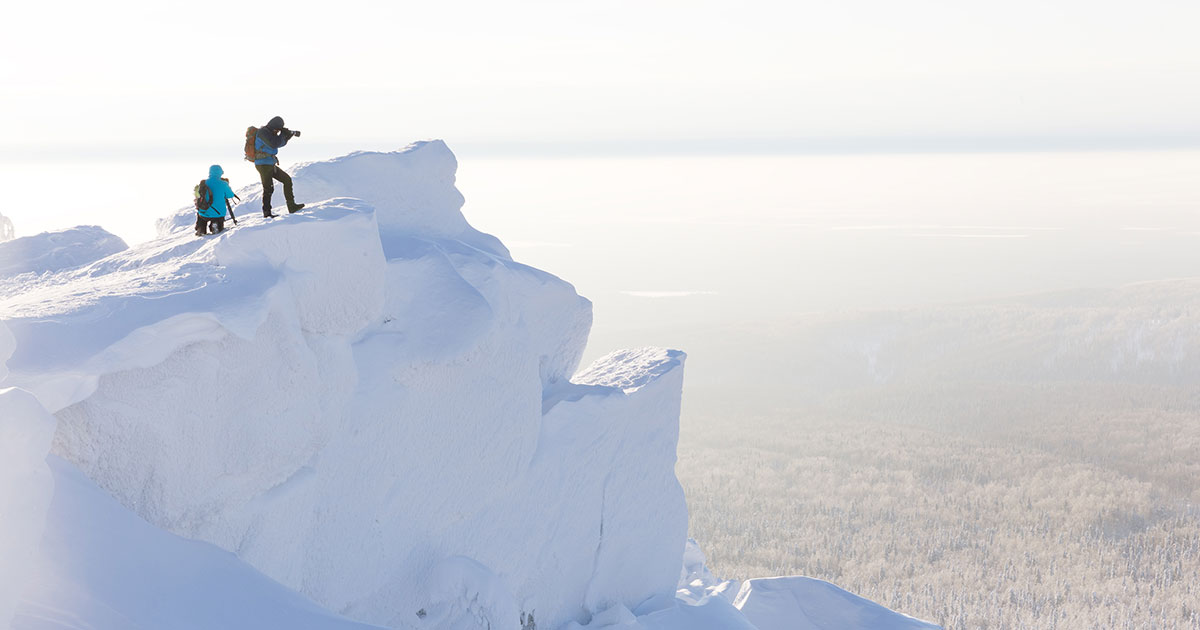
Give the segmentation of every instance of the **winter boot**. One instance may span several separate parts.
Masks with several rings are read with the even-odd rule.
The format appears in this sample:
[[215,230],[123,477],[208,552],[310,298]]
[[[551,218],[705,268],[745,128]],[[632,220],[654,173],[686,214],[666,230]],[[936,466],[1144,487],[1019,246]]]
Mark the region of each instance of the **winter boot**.
[[288,205],[288,212],[293,213],[297,212],[305,207],[305,204],[301,203],[294,203]]

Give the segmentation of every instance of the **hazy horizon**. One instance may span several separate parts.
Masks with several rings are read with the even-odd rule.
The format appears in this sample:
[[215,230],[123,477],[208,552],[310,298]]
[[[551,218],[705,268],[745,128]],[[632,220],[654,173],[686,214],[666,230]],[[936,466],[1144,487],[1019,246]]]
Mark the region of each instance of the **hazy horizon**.
[[[0,44],[6,58],[22,61],[0,67],[7,97],[0,106],[0,153],[15,155],[74,147],[151,146],[162,152],[209,143],[215,148],[274,115],[326,142],[438,137],[457,143],[521,143],[690,142],[700,139],[747,141],[816,138],[1002,138],[1132,139],[1140,144],[1200,138],[1195,112],[1200,106],[1200,49],[1191,26],[1200,21],[1200,6],[1177,0],[1043,3],[1025,0],[1000,5],[856,0],[841,3],[624,1],[588,6],[533,0],[504,6],[475,1],[446,5],[388,5],[350,0],[332,10],[323,2],[295,2],[282,11],[217,0],[201,12],[140,0],[112,4],[20,5],[10,11],[15,28]],[[266,34],[248,43],[243,24],[256,24]],[[200,33],[208,45],[198,47],[190,35]]]
[[[585,6],[534,0],[501,6],[475,0],[453,5],[388,5],[350,0],[332,9],[323,2],[294,2],[281,11],[219,0],[202,12],[141,0],[123,0],[115,4],[22,4],[9,11],[16,27],[0,48],[13,63],[0,67],[7,97],[0,104],[0,183],[12,195],[3,211],[24,235],[86,222],[108,225],[164,214],[191,201],[186,192],[211,164],[222,164],[241,187],[258,177],[242,163],[243,130],[278,115],[305,134],[280,152],[284,166],[358,150],[394,150],[418,139],[443,138],[465,165],[478,158],[614,158],[1182,150],[1200,149],[1200,44],[1190,26],[1200,21],[1200,5],[1176,0],[1043,3],[1025,0],[998,5],[856,0],[840,3],[627,1]],[[264,30],[261,56],[249,51],[244,24]],[[151,230],[118,225],[112,230],[134,242],[148,238]],[[41,194],[37,188],[88,192]],[[206,46],[195,46],[194,33],[204,33]],[[91,169],[110,174],[98,182]]]

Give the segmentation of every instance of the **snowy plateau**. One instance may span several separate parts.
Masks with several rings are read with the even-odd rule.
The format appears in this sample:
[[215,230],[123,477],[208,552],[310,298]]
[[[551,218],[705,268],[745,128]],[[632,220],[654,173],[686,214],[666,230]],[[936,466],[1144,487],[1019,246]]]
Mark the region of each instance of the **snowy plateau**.
[[576,629],[581,628],[827,630],[936,628],[813,579],[799,577],[723,582],[705,568],[703,553],[687,536],[687,507],[674,471],[685,354],[665,349],[619,350],[579,370],[592,319],[591,304],[563,280],[512,260],[502,242],[469,226],[455,185],[456,159],[443,142],[430,140],[391,153],[357,153],[292,169],[297,192],[309,205],[303,212],[268,221],[259,218],[260,186],[241,189],[240,226],[203,239],[192,235],[193,209],[182,209],[159,222],[159,238],[132,248],[100,227],[86,226],[18,239],[0,216],[0,246],[0,628],[33,629]]

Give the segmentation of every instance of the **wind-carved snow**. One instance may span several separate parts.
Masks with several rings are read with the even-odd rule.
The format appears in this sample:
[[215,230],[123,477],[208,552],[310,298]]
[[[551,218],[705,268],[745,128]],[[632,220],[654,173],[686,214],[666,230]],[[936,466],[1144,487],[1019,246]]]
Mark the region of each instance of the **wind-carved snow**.
[[[45,460],[55,428],[54,418],[29,393],[13,388],[0,388],[0,627],[7,627],[28,578],[28,569],[35,559],[53,489],[53,483]],[[5,366],[16,341],[0,321],[0,380],[7,372]]]
[[[576,373],[592,320],[591,306],[569,283],[512,260],[502,243],[467,224],[454,183],[455,157],[435,140],[390,153],[360,153],[297,167],[292,175],[305,211],[268,222],[256,218],[260,187],[242,189],[242,225],[210,238],[192,236],[193,210],[182,209],[159,223],[160,239],[130,249],[97,228],[78,228],[0,245],[0,360],[0,388],[1,507],[15,506],[0,553],[0,623],[15,609],[14,629],[163,627],[174,614],[181,628],[385,627],[510,630],[617,627],[680,630],[755,628],[731,601],[729,584],[679,590],[688,515],[674,469],[685,354],[657,348],[616,351]],[[31,565],[28,553],[40,532],[42,542]],[[59,485],[50,504],[49,471]]]
[[15,389],[0,389],[0,519],[0,627],[4,627],[12,616],[28,575],[28,568],[34,561],[53,487],[45,459],[54,429],[53,419],[28,393]]
[[69,463],[52,455],[48,460],[55,486],[38,560],[31,569],[24,565],[22,601],[12,622],[12,630],[86,628],[92,630],[170,628],[174,630],[293,630],[298,628],[328,630],[383,630],[377,626],[352,622],[329,611],[258,572],[233,555],[210,544],[181,538],[153,526],[122,506]]
[[[186,209],[160,225],[162,239],[95,260],[0,284],[0,314],[17,338],[5,384],[28,388],[59,418],[53,449],[125,505],[160,528],[227,549],[274,579],[353,619],[396,627],[420,624],[418,613],[457,619],[468,611],[481,628],[519,624],[510,612],[533,613],[545,628],[588,618],[597,608],[620,603],[631,607],[656,594],[673,592],[686,531],[686,507],[673,468],[684,355],[669,352],[634,391],[612,386],[543,410],[543,396],[566,387],[578,364],[591,322],[591,304],[558,278],[512,261],[498,240],[473,230],[461,216],[462,196],[453,188],[455,159],[440,141],[393,153],[360,153],[295,169],[295,188],[311,207],[269,224],[252,219],[221,235],[200,240],[190,234]],[[446,561],[461,557],[510,584],[482,608],[468,593],[445,593]],[[628,360],[614,359],[589,369],[636,379]]]

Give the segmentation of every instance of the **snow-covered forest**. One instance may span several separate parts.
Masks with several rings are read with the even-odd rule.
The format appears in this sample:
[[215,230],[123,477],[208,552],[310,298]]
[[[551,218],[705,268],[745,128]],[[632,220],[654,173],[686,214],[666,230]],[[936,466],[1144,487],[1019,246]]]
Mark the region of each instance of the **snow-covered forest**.
[[[742,411],[717,406],[723,390],[717,385],[687,391],[677,471],[689,502],[692,534],[709,552],[709,566],[720,575],[802,574],[828,579],[887,606],[958,629],[1147,628],[1200,628],[1200,389],[1193,384],[1195,322],[1185,281],[1116,290],[1100,301],[1049,297],[1030,307],[992,305],[855,318],[853,322],[827,323],[799,345],[845,349],[812,355],[806,371],[825,386],[793,390],[790,404],[773,407],[753,402]],[[1137,308],[1107,309],[1131,297],[1153,295]],[[873,343],[848,343],[865,330],[864,319],[872,322]],[[972,343],[968,328],[987,331]],[[856,361],[861,380],[848,378]]]

